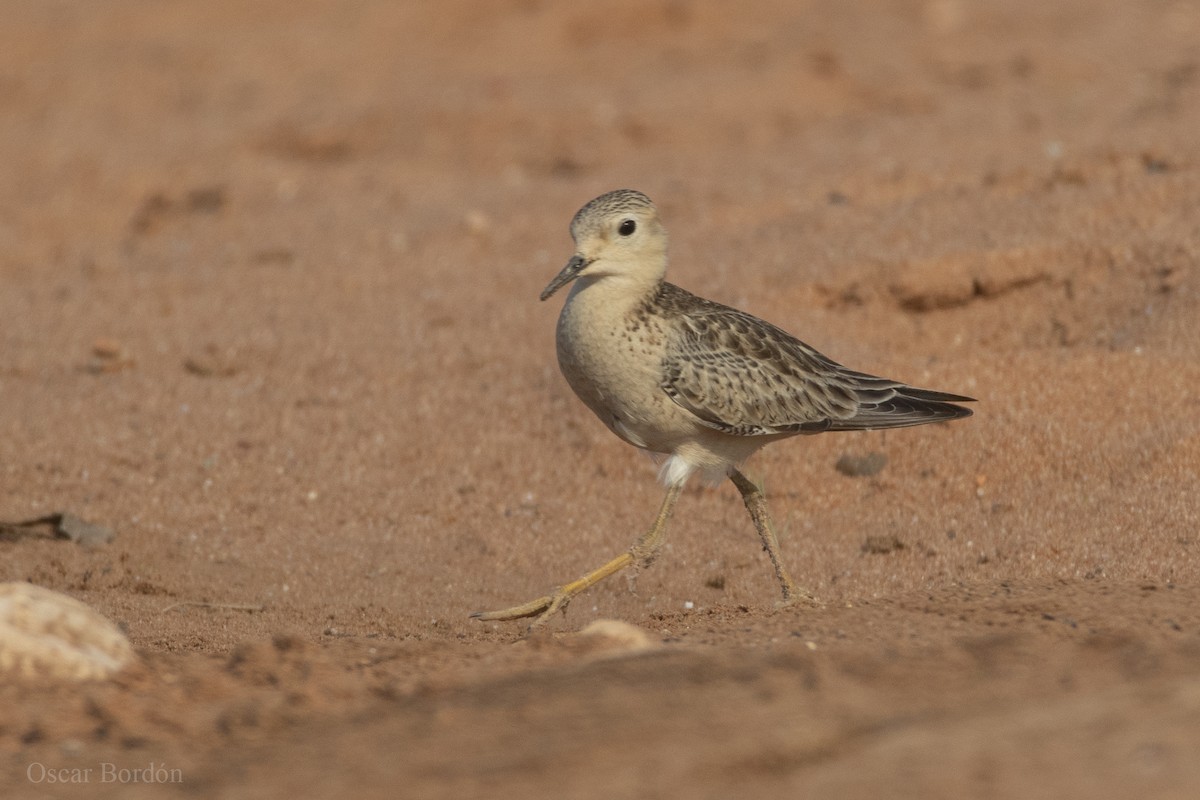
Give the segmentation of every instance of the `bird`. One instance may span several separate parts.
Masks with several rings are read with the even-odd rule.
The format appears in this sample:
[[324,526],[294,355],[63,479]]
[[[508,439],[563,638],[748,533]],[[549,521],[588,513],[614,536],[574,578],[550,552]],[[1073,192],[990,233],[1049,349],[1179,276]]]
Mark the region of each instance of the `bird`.
[[570,284],[556,327],[556,349],[561,372],[577,396],[620,439],[659,458],[665,495],[652,526],[624,552],[594,570],[527,603],[500,610],[475,612],[472,617],[485,622],[533,618],[530,629],[544,624],[580,593],[622,569],[649,567],[662,548],[668,520],[686,482],[695,473],[711,484],[729,479],[740,493],[779,583],[784,605],[816,601],[787,571],[763,490],[740,470],[744,462],[764,445],[799,435],[908,427],[965,418],[973,412],[958,403],[975,402],[972,397],[920,388],[846,368],[780,328],[743,311],[698,296],[666,281],[668,236],[655,205],[642,191],[622,189],[602,194],[580,208],[569,225],[576,252],[539,295],[543,302]]

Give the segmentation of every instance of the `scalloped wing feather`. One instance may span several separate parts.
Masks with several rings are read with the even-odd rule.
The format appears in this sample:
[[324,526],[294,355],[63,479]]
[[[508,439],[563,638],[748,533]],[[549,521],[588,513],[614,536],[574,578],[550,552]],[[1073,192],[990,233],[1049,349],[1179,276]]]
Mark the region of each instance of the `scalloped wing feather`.
[[663,392],[706,425],[729,434],[744,436],[903,427],[970,416],[971,410],[953,404],[972,400],[967,397],[918,388],[847,369],[774,325],[732,308],[700,298],[665,282],[655,301],[668,313],[678,313],[679,334],[664,362]]

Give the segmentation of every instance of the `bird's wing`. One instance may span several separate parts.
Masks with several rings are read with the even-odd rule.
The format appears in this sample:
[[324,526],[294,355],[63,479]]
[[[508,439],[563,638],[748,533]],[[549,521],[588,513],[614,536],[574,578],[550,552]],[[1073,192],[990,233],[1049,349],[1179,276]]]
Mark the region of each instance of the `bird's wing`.
[[706,300],[698,307],[693,300],[687,313],[679,316],[678,332],[665,357],[662,389],[679,405],[696,416],[703,424],[726,433],[745,436],[912,426],[971,415],[969,410],[952,404],[972,398],[910,387],[897,382],[846,369],[781,329],[746,313]]

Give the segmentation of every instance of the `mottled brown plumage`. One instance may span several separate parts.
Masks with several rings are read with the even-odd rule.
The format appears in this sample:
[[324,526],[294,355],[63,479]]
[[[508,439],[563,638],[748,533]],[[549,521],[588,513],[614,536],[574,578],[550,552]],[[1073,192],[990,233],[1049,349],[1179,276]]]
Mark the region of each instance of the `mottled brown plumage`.
[[747,313],[699,297],[664,281],[648,304],[658,314],[675,322],[676,335],[663,362],[663,392],[706,424],[728,434],[743,436],[904,427],[970,416],[970,410],[952,403],[971,401],[968,397],[912,387],[906,384],[847,369],[781,329]]

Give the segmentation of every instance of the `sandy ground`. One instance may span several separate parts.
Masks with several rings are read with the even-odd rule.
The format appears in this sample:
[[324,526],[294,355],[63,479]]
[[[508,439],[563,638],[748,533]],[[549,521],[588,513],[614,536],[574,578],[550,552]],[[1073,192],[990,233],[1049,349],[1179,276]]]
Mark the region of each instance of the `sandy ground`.
[[[90,550],[37,529],[0,535],[0,580],[26,580],[73,595],[123,626],[142,662],[108,684],[0,686],[0,796],[23,797],[837,797],[1188,798],[1200,795],[1200,273],[1200,4],[1175,0],[801,2],[413,3],[6,2],[0,52],[0,521],[67,511],[116,531],[113,542]],[[976,417],[948,426],[791,440],[763,451],[747,467],[768,488],[788,563],[825,606],[776,610],[776,584],[733,487],[687,489],[660,561],[637,577],[599,585],[537,636],[467,615],[529,599],[618,553],[650,522],[661,496],[652,463],[610,435],[569,392],[555,366],[552,331],[559,304],[536,295],[573,251],[565,226],[586,199],[626,185],[656,199],[672,235],[672,280],[770,319],[851,367],[979,398]],[[598,618],[636,625],[641,639],[579,634]],[[884,455],[878,475],[843,475],[839,458]]]

